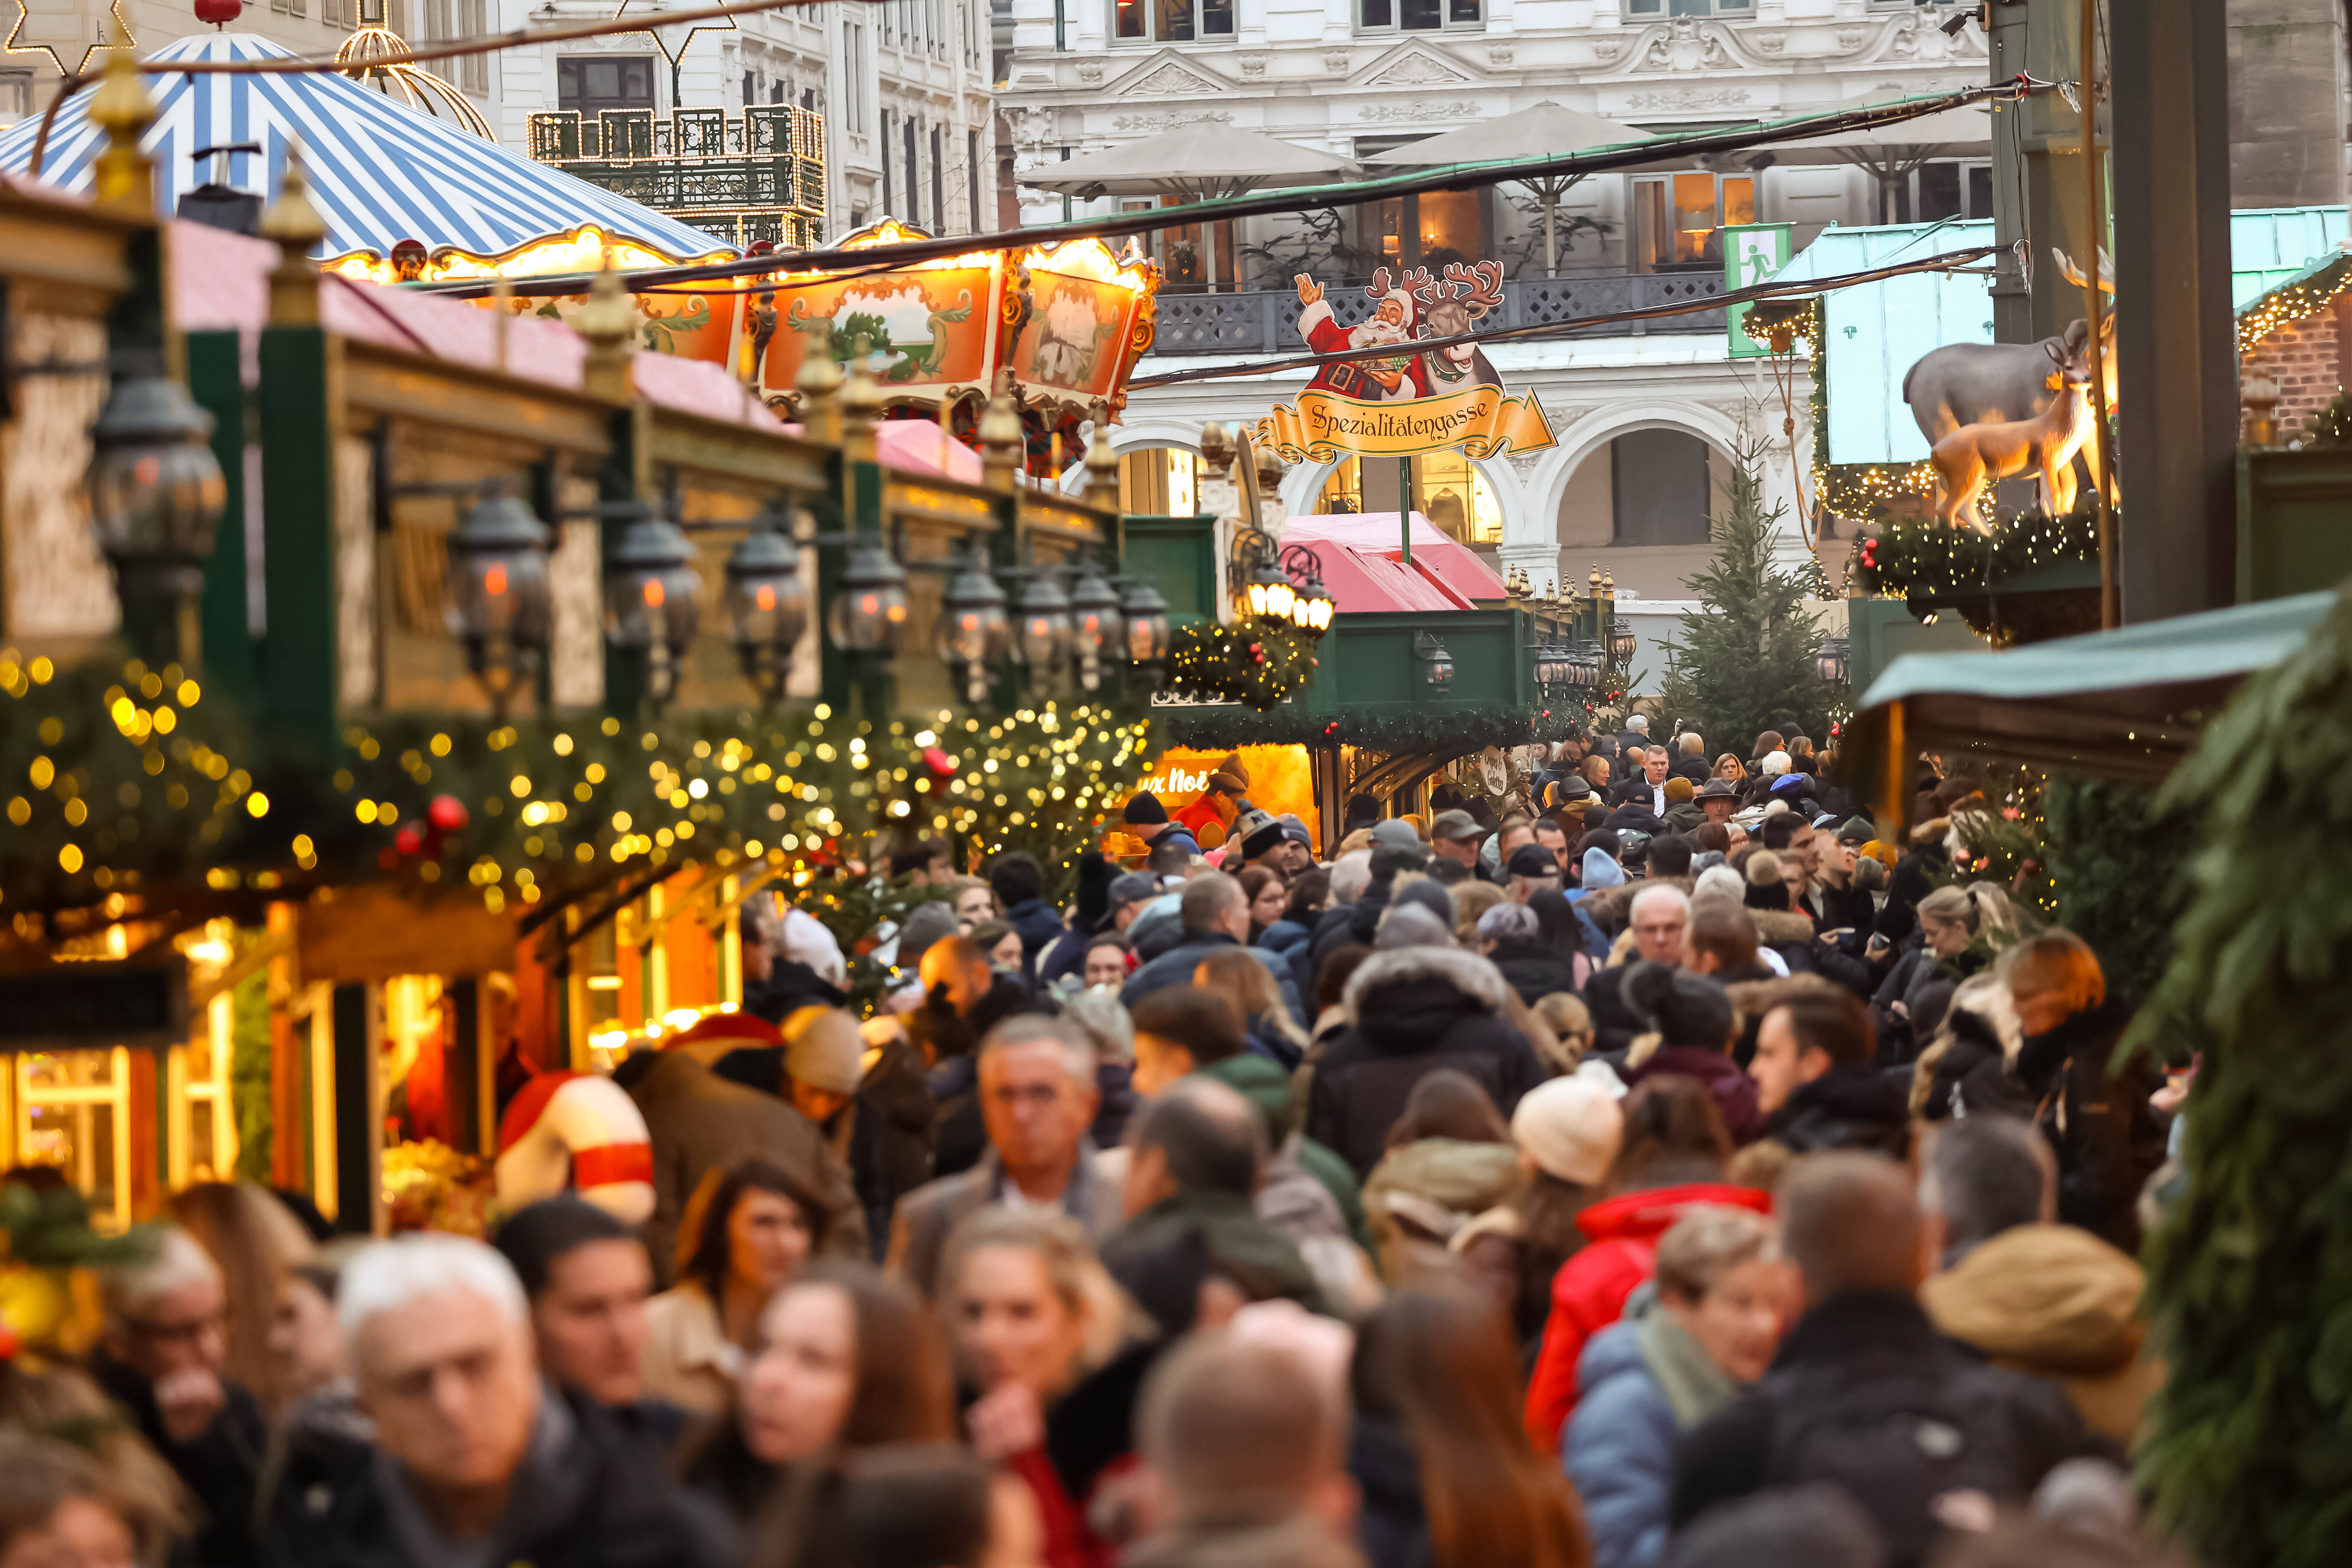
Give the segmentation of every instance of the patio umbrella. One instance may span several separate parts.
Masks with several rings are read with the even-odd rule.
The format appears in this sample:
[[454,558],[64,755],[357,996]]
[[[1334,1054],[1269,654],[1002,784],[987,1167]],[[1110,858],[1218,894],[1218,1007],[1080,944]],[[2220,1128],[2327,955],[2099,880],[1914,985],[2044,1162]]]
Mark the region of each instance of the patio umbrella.
[[[1652,134],[1547,100],[1412,143],[1367,160],[1374,163],[1407,166],[1430,166],[1552,156],[1653,140]],[[1559,202],[1581,176],[1545,175],[1520,182],[1535,192],[1543,208],[1546,276],[1557,276],[1556,212]]]
[[1755,168],[1775,163],[1784,166],[1848,163],[1864,168],[1878,182],[1881,197],[1880,222],[1895,223],[1890,198],[1895,184],[1931,160],[1959,155],[1990,153],[1995,117],[1988,106],[1971,105],[1939,111],[1885,126],[1844,132],[1786,143],[1749,161]]
[[[1022,174],[1020,184],[1083,200],[1107,195],[1157,195],[1199,202],[1239,195],[1262,187],[1321,184],[1363,173],[1354,161],[1220,121],[1203,120]],[[1215,287],[1215,245],[1205,245],[1208,286]]]

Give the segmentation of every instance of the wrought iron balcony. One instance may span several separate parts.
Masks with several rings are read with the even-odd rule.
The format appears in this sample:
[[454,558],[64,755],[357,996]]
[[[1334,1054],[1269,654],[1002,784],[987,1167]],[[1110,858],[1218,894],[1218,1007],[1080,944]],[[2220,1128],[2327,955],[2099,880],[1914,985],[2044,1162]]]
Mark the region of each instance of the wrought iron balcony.
[[[1304,351],[1297,326],[1302,307],[1295,289],[1262,292],[1211,293],[1163,289],[1157,300],[1157,330],[1151,353],[1165,355],[1274,354]],[[1487,330],[1567,323],[1579,318],[1717,297],[1726,289],[1719,273],[1693,271],[1643,274],[1604,274],[1506,282],[1504,306],[1481,323]],[[1727,310],[1717,308],[1618,326],[1621,333],[1725,333]],[[1359,286],[1332,284],[1324,294],[1340,325],[1353,326],[1369,317],[1375,302]]]
[[650,110],[605,110],[590,120],[573,110],[533,114],[528,122],[531,157],[742,247],[764,238],[781,247],[814,246],[824,238],[826,195],[824,124],[820,115],[796,105],[753,106],[736,118],[719,109],[678,109],[664,119]]

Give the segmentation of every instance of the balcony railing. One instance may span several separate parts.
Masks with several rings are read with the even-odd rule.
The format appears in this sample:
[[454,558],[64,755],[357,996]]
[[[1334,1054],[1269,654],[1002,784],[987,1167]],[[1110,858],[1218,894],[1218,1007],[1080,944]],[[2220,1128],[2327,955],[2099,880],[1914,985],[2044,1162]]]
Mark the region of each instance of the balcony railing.
[[823,240],[826,197],[824,129],[821,116],[796,105],[754,106],[737,118],[716,109],[680,109],[663,119],[648,110],[606,110],[591,120],[571,110],[533,114],[529,122],[530,156],[741,247],[761,239],[789,248],[814,246]]
[[[1295,290],[1220,293],[1162,292],[1158,299],[1154,354],[1181,355],[1282,353],[1305,350],[1297,324],[1303,308]],[[1479,323],[1484,331],[1570,323],[1580,318],[1718,297],[1726,289],[1720,275],[1700,271],[1645,274],[1607,274],[1506,282],[1504,305]],[[1727,312],[1719,307],[1622,325],[1613,330],[1624,333],[1725,333]],[[1359,286],[1329,285],[1324,296],[1341,326],[1354,326],[1370,316],[1375,303]]]

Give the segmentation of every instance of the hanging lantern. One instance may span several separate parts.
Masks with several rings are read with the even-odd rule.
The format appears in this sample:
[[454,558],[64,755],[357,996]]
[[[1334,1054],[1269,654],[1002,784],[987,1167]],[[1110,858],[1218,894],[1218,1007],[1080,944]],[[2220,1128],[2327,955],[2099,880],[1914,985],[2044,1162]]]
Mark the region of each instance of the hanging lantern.
[[204,563],[212,552],[216,527],[226,500],[224,476],[209,441],[214,422],[178,383],[161,374],[160,362],[152,375],[119,374],[90,431],[92,456],[85,479],[97,542],[114,570],[125,628],[143,642],[161,629],[168,645],[151,644],[166,659],[195,664],[195,605],[203,592]]
[[1148,686],[1156,686],[1161,677],[1171,645],[1167,601],[1149,583],[1136,582],[1129,589],[1120,606],[1127,635],[1127,658],[1135,675]]
[[727,589],[726,608],[733,643],[745,675],[772,704],[782,697],[790,675],[793,652],[808,626],[810,595],[799,571],[799,546],[779,528],[759,527],[747,533],[731,552],[726,563]]
[[1124,648],[1125,632],[1118,599],[1096,565],[1089,562],[1083,565],[1070,596],[1074,644],[1083,689],[1091,691],[1098,685],[1102,663],[1119,659]]
[[1070,651],[1073,638],[1070,599],[1043,570],[1031,578],[1019,601],[1015,647],[1020,660],[1030,668],[1033,687],[1042,687],[1054,679]]
[[904,571],[877,538],[852,547],[828,611],[828,630],[836,647],[844,652],[895,657],[908,616]]
[[988,570],[986,557],[975,547],[967,556],[963,567],[950,580],[938,621],[937,651],[969,703],[976,705],[986,698],[992,670],[1009,658],[1012,637],[1005,595]]
[[607,637],[617,647],[644,650],[647,657],[647,694],[656,703],[666,702],[675,689],[677,671],[693,640],[698,626],[701,578],[693,564],[693,547],[677,525],[657,515],[645,515],[628,526],[614,555],[607,587]]
[[511,694],[531,679],[545,650],[549,635],[550,600],[547,568],[551,532],[518,497],[488,496],[471,509],[446,542],[450,562],[448,628],[467,649],[469,668],[491,700],[494,712],[502,720]]
[[1635,634],[1629,626],[1614,622],[1612,617],[1612,626],[1610,637],[1610,649],[1613,665],[1620,670],[1629,668],[1637,648],[1638,641]]
[[1848,683],[1850,672],[1850,642],[1845,637],[1830,637],[1822,643],[1818,658],[1818,668],[1822,679],[1830,684],[1843,686]]
[[1415,649],[1420,659],[1423,682],[1426,690],[1433,695],[1443,695],[1450,687],[1454,672],[1454,661],[1443,643],[1426,632],[1415,634]]

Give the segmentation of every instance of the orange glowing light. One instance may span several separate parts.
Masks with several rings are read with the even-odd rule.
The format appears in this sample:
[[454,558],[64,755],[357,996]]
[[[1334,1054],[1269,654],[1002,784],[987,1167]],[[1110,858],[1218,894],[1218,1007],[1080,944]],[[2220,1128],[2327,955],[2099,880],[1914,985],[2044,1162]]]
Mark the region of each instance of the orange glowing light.
[[658,609],[664,605],[666,595],[664,586],[658,579],[648,579],[644,585],[643,599],[647,607]]
[[503,564],[494,563],[488,568],[484,577],[484,589],[489,595],[499,596],[504,595],[508,587],[508,574]]
[[772,612],[775,607],[776,599],[774,590],[772,585],[762,584],[757,589],[754,595],[756,607],[762,612]]

